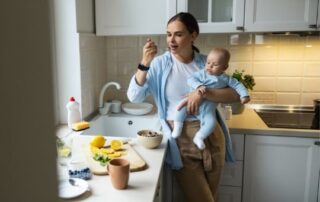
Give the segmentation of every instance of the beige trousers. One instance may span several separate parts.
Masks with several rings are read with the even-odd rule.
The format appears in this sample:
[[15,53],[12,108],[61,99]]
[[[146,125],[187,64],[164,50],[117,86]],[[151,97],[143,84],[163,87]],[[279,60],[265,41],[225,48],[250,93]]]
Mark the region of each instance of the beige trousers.
[[[193,142],[192,140],[200,125],[199,121],[194,121],[190,122],[184,122],[184,127],[181,136],[177,138],[177,142],[181,155],[184,167],[181,169],[174,172],[187,202],[217,202],[217,194],[221,177],[223,170],[225,158],[225,141],[223,131],[218,123],[213,133],[205,141],[206,148],[203,150],[199,150]],[[172,126],[172,122],[168,123]]]

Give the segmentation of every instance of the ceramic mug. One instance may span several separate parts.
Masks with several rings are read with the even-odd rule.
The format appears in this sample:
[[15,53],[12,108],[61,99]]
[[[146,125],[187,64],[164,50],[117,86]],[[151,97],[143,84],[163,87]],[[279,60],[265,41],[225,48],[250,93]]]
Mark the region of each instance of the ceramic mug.
[[109,161],[109,163],[107,167],[111,180],[111,182],[114,188],[119,189],[126,189],[128,185],[130,169],[130,165],[129,161],[125,159],[117,158],[118,159],[113,159]]

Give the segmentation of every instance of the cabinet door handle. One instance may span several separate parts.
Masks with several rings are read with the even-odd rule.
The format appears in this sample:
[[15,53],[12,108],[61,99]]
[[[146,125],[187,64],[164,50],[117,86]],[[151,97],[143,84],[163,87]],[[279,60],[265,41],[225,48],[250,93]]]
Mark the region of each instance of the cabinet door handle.
[[314,144],[318,146],[320,146],[320,141],[315,141]]
[[238,26],[237,25],[236,30],[243,31],[244,31],[244,27],[242,26]]
[[309,28],[312,28],[316,29],[317,27],[317,25],[316,24],[313,24],[309,25]]

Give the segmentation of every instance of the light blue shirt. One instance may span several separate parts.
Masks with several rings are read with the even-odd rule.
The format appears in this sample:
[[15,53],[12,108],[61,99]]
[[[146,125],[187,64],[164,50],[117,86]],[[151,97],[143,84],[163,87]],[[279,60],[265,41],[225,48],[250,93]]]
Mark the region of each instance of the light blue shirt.
[[[131,102],[136,103],[143,102],[147,96],[152,95],[157,106],[158,110],[158,114],[162,127],[163,132],[168,140],[168,146],[166,156],[166,161],[170,166],[171,168],[176,170],[181,169],[183,165],[178,147],[175,139],[171,135],[171,130],[169,126],[166,121],[166,107],[167,103],[165,93],[165,88],[167,81],[168,76],[171,70],[173,65],[172,60],[170,53],[168,51],[163,54],[154,58],[150,65],[150,68],[147,74],[146,82],[142,86],[138,85],[135,79],[135,74],[131,79],[127,93],[128,97]],[[228,128],[218,111],[217,116],[218,121],[221,126],[225,136],[226,146],[226,160],[233,162],[235,161],[232,146],[231,140]],[[204,68],[206,61],[206,56],[195,52],[194,55],[194,60],[200,68]]]

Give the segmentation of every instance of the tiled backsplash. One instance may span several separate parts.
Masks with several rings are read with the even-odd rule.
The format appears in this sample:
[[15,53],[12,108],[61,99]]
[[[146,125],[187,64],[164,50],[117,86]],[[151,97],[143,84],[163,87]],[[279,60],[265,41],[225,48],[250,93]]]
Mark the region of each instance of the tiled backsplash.
[[98,101],[101,88],[105,84],[107,80],[106,58],[105,37],[98,37],[93,34],[80,34],[80,55],[81,77],[81,98],[82,102],[81,105],[82,117],[86,117],[98,109]]
[[[231,52],[231,58],[228,73],[232,72],[236,69],[242,70],[243,69],[249,74],[253,75],[256,81],[256,85],[251,93],[252,97],[252,103],[293,104],[311,105],[314,98],[320,98],[320,36],[276,35],[250,34],[203,34],[197,38],[196,45],[202,52],[206,54],[214,47],[225,47]],[[114,89],[106,91],[106,99],[117,99],[127,102],[126,90],[133,74],[135,73],[137,65],[141,61],[142,48],[147,38],[146,36],[96,37],[95,35],[81,34],[80,40],[81,46],[82,92],[82,97],[85,115],[89,114],[98,107],[98,96],[103,84],[109,81],[116,81],[120,83],[122,87],[120,92]],[[166,35],[159,36],[150,36],[158,46],[160,55],[166,50]]]

